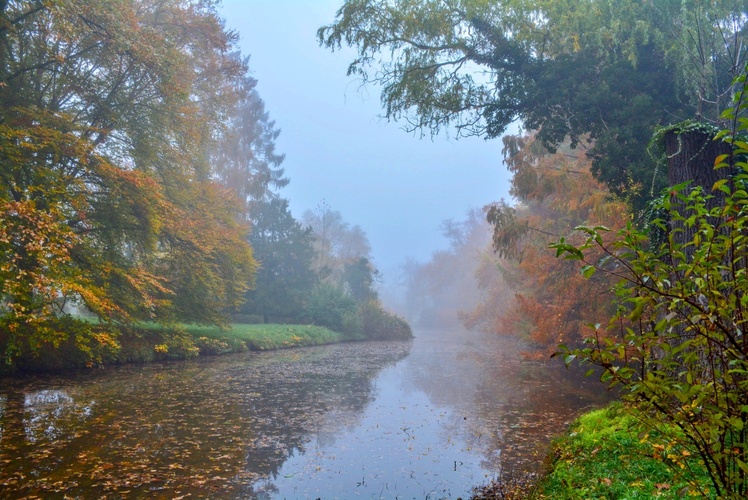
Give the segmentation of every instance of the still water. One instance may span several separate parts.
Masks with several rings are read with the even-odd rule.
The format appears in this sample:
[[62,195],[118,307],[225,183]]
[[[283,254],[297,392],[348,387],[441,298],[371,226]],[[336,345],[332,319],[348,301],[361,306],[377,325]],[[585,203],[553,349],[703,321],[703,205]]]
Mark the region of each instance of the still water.
[[597,381],[568,377],[562,368],[520,359],[517,341],[456,330],[420,330],[412,342],[355,343],[263,353],[251,353],[164,364],[129,366],[57,376],[50,375],[0,380],[0,498],[38,497],[43,498],[374,498],[427,499],[469,497],[472,487],[487,483],[502,468],[530,471],[537,467],[545,442],[578,413],[605,400]]

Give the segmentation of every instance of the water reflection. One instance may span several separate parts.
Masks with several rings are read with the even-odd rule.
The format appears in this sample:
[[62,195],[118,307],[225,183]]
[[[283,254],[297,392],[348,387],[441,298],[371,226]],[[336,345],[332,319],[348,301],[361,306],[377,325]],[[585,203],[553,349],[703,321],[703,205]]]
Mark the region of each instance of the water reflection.
[[559,362],[523,359],[520,354],[525,346],[515,338],[486,335],[476,332],[462,331],[457,336],[441,330],[431,330],[426,333],[429,340],[423,348],[415,350],[408,359],[411,369],[408,378],[416,388],[425,392],[431,400],[440,405],[464,410],[464,420],[458,423],[463,430],[451,429],[451,433],[460,433],[468,446],[481,451],[483,458],[482,467],[495,472],[503,468],[521,472],[535,472],[546,452],[549,439],[563,430],[570,421],[586,409],[602,405],[612,397],[596,379],[584,377],[573,370],[568,370]]
[[414,343],[360,343],[268,353],[256,353],[161,365],[134,366],[61,377],[48,376],[3,381],[0,399],[0,490],[4,499],[30,496],[137,497],[172,498],[185,496],[219,498],[395,498],[454,498],[467,495],[471,487],[486,482],[502,466],[525,466],[531,462],[538,437],[557,432],[570,417],[597,400],[595,384],[591,388],[547,374],[541,364],[517,359],[517,344],[505,339],[491,345],[480,333],[420,331]]
[[4,430],[0,444],[0,488],[6,498],[53,494],[92,497],[112,494],[169,498],[186,495],[232,498],[245,496],[257,480],[274,476],[287,457],[303,453],[310,436],[324,427],[330,433],[355,422],[372,397],[373,378],[383,368],[407,356],[409,343],[344,345],[274,353],[253,354],[162,365],[131,367],[59,378],[45,377],[3,381],[4,408],[0,425]]

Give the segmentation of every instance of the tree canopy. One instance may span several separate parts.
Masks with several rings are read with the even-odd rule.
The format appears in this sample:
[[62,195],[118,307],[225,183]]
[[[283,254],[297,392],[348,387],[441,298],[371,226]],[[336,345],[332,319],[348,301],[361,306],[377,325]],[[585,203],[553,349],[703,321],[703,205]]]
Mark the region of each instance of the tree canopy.
[[[232,109],[253,97],[246,78],[246,61],[235,55],[236,35],[224,29],[211,1],[152,0],[58,1],[0,1],[0,190],[0,268],[2,325],[0,343],[6,358],[64,339],[67,331],[56,326],[72,304],[98,316],[103,323],[138,320],[224,322],[227,310],[240,303],[256,265],[245,237],[248,227],[239,217],[243,202],[216,181],[209,157]],[[75,341],[82,345],[115,340],[103,327],[82,322]]]
[[538,140],[552,149],[569,137],[573,146],[583,146],[593,161],[592,172],[614,192],[631,196],[637,209],[665,184],[646,148],[655,127],[692,118],[716,120],[732,98],[731,81],[744,62],[748,52],[745,3],[729,0],[715,2],[702,0],[643,2],[632,0],[424,0],[345,0],[333,23],[318,30],[319,43],[332,49],[351,44],[359,53],[349,66],[349,74],[380,85],[383,108],[388,118],[404,120],[408,129],[434,133],[453,127],[457,135],[479,135],[491,138],[500,136],[517,119],[528,129],[538,131]]
[[250,315],[255,314],[263,316],[265,323],[271,318],[276,321],[283,320],[293,320],[300,321],[303,317],[307,298],[317,280],[317,274],[313,268],[315,253],[311,228],[305,228],[293,218],[288,207],[288,201],[280,198],[274,198],[270,200],[254,203],[251,216],[252,222],[252,231],[249,238],[255,257],[261,263],[256,275],[255,287],[247,292],[247,301],[240,309],[242,314]]
[[314,244],[316,256],[313,266],[323,279],[327,280],[336,285],[341,285],[345,265],[363,257],[369,259],[371,248],[368,238],[362,228],[358,225],[351,226],[343,217],[339,211],[332,209],[326,201],[322,200],[314,210],[306,210],[302,216],[302,220],[305,225],[311,228],[314,239]]

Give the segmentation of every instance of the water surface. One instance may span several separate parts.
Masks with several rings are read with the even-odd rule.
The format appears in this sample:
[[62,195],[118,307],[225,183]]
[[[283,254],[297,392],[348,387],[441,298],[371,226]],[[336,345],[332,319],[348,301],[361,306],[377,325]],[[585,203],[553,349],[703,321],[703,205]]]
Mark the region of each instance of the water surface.
[[345,344],[266,353],[251,353],[183,362],[129,366],[57,376],[40,376],[1,380],[0,393],[0,497],[162,498],[455,498],[469,496],[471,488],[489,481],[501,467],[532,471],[549,435],[559,432],[574,415],[606,398],[595,381],[571,379],[539,362],[521,360],[517,341],[452,330],[421,330],[413,342],[378,342]]

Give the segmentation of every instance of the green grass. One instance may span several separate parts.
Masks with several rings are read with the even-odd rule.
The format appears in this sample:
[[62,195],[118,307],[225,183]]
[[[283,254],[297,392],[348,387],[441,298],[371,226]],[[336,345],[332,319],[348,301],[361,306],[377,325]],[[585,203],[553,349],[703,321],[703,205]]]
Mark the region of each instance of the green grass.
[[554,441],[551,456],[550,472],[540,481],[535,492],[535,498],[548,499],[649,499],[654,498],[671,499],[703,496],[698,490],[708,491],[708,480],[694,455],[685,449],[669,445],[667,440],[652,432],[648,432],[635,417],[635,411],[618,402],[605,408],[587,413],[575,422],[568,433]]
[[248,350],[269,350],[305,346],[322,345],[351,340],[342,334],[322,327],[307,325],[253,324],[232,324],[230,328],[225,330],[214,327],[191,325],[185,327],[186,332],[195,339],[196,344],[206,344],[199,339],[208,339],[222,341],[232,345],[244,344]]
[[[248,351],[260,351],[329,344],[351,340],[357,340],[323,327],[307,325],[263,324],[231,324],[229,328],[200,325],[180,325],[171,328],[153,324],[142,324],[122,337],[122,349],[118,355],[124,362],[137,361],[149,361],[163,359],[185,359],[201,355],[216,355]],[[142,352],[144,343],[146,352]],[[133,346],[136,351],[133,356]]]
[[215,326],[181,325],[169,327],[146,323],[135,326],[122,327],[118,337],[119,349],[108,346],[93,346],[90,355],[79,348],[71,337],[56,347],[45,345],[35,352],[19,358],[13,367],[0,366],[0,375],[13,373],[15,369],[27,372],[62,371],[69,369],[129,363],[140,363],[164,360],[188,359],[201,355],[215,355],[240,352],[251,350],[259,351],[329,344],[352,340],[361,340],[322,327],[306,325],[254,324],[233,324],[225,330]]

